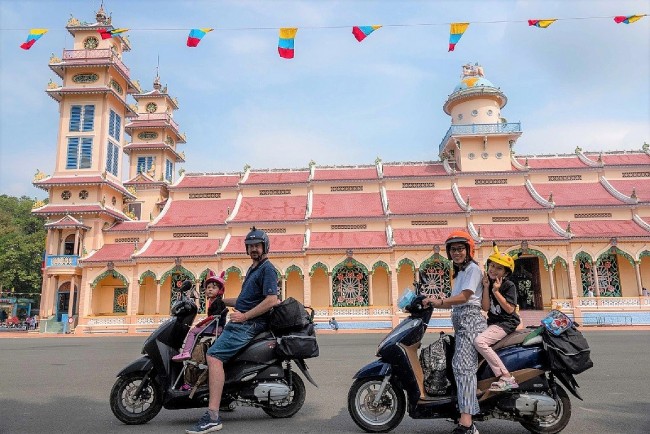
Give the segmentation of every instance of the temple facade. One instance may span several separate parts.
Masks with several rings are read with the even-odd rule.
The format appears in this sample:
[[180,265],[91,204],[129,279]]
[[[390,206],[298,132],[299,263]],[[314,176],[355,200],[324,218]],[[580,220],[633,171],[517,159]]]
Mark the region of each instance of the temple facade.
[[[379,159],[369,165],[325,167],[312,161],[305,168],[257,169],[246,166],[236,173],[184,173],[176,166],[186,158],[179,148],[187,142],[173,116],[179,105],[155,76],[152,91],[143,91],[122,60],[131,47],[125,35],[102,39],[97,29],[113,30],[110,18],[100,9],[93,24],[71,18],[66,27],[74,38],[74,48],[50,59],[49,66],[62,81],[48,84],[47,94],[60,104],[60,118],[53,175],[37,172],[33,185],[48,191],[49,202],[36,204],[33,213],[44,217],[47,239],[40,314],[49,331],[60,331],[68,322],[75,333],[112,332],[147,332],[168,318],[177,293],[171,290],[187,279],[194,281],[201,312],[206,312],[201,283],[209,270],[227,273],[226,297],[237,296],[251,260],[245,254],[243,239],[253,225],[268,232],[271,244],[269,258],[275,266],[282,297],[292,296],[315,310],[317,323],[324,324],[335,316],[341,329],[389,329],[405,315],[397,307],[398,294],[418,280],[428,294],[449,295],[452,283],[450,262],[444,255],[444,240],[452,230],[467,229],[477,244],[477,261],[483,265],[494,243],[517,260],[512,278],[518,288],[519,308],[524,322],[534,323],[551,308],[558,308],[586,324],[650,324],[650,298],[644,287],[650,287],[650,148],[597,154],[579,149],[564,155],[517,155],[514,148],[523,132],[522,124],[507,121],[502,111],[507,103],[506,95],[486,78],[481,65],[465,65],[458,83],[442,106],[451,123],[429,162],[384,162]],[[434,311],[432,326],[450,326],[449,311]],[[121,167],[124,153],[129,167]]]

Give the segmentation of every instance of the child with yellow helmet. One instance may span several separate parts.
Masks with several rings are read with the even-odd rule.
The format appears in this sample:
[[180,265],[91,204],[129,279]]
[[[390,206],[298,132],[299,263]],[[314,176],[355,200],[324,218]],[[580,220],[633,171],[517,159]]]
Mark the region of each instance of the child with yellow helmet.
[[516,312],[517,302],[517,291],[514,283],[508,280],[508,276],[514,272],[515,264],[514,258],[506,254],[499,252],[498,247],[494,244],[492,253],[487,260],[487,270],[484,274],[482,280],[483,286],[482,309],[488,312],[487,317],[488,328],[475,338],[474,344],[478,352],[483,356],[493,372],[500,379],[491,385],[490,390],[495,391],[504,391],[514,389],[519,387],[515,379],[506,368],[496,353],[491,347],[510,333],[514,332],[521,320]]

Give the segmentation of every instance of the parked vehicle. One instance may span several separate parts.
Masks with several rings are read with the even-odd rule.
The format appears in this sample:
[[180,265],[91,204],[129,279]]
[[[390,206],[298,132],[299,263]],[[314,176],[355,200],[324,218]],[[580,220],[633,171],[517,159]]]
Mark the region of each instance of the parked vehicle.
[[[134,361],[117,374],[117,379],[110,393],[110,405],[115,416],[126,424],[143,424],[154,418],[162,408],[171,409],[182,409],[207,407],[209,396],[207,381],[194,390],[186,390],[183,386],[184,372],[188,365],[188,361],[181,363],[171,361],[172,357],[178,354],[185,337],[197,314],[197,305],[186,295],[192,288],[192,282],[185,282],[179,290],[181,297],[172,307],[172,316],[147,338],[142,349],[143,356]],[[222,396],[221,407],[228,406],[233,407],[238,403],[260,408],[273,418],[290,418],[301,409],[307,394],[303,380],[292,368],[295,364],[307,379],[316,386],[303,359],[296,359],[279,356],[275,350],[278,340],[271,332],[263,332],[255,337],[248,346],[243,349],[225,365],[226,380]],[[196,338],[197,346],[201,339],[200,335]]]
[[[424,308],[422,302],[425,296],[415,293],[405,310],[411,314],[391,331],[379,344],[376,355],[380,358],[360,369],[356,374],[348,395],[348,410],[355,423],[367,432],[388,432],[398,426],[407,412],[414,419],[430,419],[441,418],[458,420],[456,388],[451,363],[454,350],[454,338],[441,332],[441,338],[450,339],[446,349],[446,382],[441,395],[429,396],[425,392],[422,367],[419,362],[417,351],[420,346],[433,310],[431,306]],[[570,373],[555,371],[551,368],[540,335],[523,344],[523,341],[533,330],[525,329],[514,332],[493,346],[509,371],[514,375],[520,388],[505,392],[489,391],[491,383],[497,379],[483,359],[480,363],[477,375],[480,414],[474,416],[475,421],[487,420],[493,418],[506,419],[519,423],[532,433],[557,433],[566,427],[571,417],[571,402],[565,388],[578,398],[582,399],[576,389],[578,385]]]

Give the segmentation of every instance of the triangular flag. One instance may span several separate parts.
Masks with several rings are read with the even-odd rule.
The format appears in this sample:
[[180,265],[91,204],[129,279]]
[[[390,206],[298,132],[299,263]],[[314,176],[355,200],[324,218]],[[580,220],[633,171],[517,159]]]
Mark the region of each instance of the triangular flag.
[[20,47],[25,50],[29,50],[34,44],[37,40],[41,38],[44,34],[48,32],[48,29],[39,28],[30,29],[30,32],[26,40]]
[[279,37],[278,50],[280,57],[288,59],[294,58],[294,44],[295,36],[299,28],[280,28]]
[[105,39],[109,39],[120,33],[122,33],[127,31],[130,29],[124,28],[119,28],[111,30],[106,30],[105,28],[101,28],[97,30],[100,34],[102,39],[105,40]]
[[647,15],[644,14],[642,15],[618,16],[614,17],[614,21],[619,24],[621,23],[630,24],[635,22],[639,20],[643,17]]
[[454,51],[456,45],[468,27],[470,23],[451,23],[450,30],[449,52]]
[[381,25],[375,25],[371,26],[355,26],[352,28],[352,32],[356,39],[360,42],[362,41],[374,31],[382,27]]
[[530,26],[534,26],[540,28],[547,28],[557,20],[558,19],[546,19],[544,20],[528,20],[528,25]]
[[213,28],[197,28],[191,30],[188,37],[187,42],[187,47],[196,47],[199,43],[206,33],[213,31]]

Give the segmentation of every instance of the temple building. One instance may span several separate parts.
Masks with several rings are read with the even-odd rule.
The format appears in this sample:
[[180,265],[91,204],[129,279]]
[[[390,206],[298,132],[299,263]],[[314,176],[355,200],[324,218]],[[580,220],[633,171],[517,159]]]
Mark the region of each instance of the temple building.
[[[558,308],[586,324],[650,324],[650,300],[644,287],[650,287],[650,148],[644,144],[641,150],[594,153],[579,149],[564,155],[516,155],[515,147],[524,130],[520,123],[505,120],[506,95],[486,77],[480,65],[465,65],[458,83],[441,107],[451,121],[437,149],[433,145],[430,162],[384,162],[379,159],[369,165],[325,167],[312,162],[300,169],[258,169],[247,166],[235,173],[183,173],[176,164],[184,162],[185,137],[173,116],[179,105],[155,76],[152,91],[141,90],[122,58],[132,48],[124,35],[101,39],[98,28],[113,29],[110,19],[101,8],[92,24],[71,18],[66,27],[74,39],[74,47],[50,59],[49,66],[62,82],[48,84],[47,94],[59,104],[60,118],[53,175],[37,172],[33,185],[48,191],[49,202],[37,204],[32,213],[44,217],[47,236],[40,314],[49,331],[59,331],[69,321],[75,333],[112,332],[147,332],[168,318],[177,293],[171,290],[187,278],[195,282],[201,312],[206,312],[201,283],[209,270],[227,273],[226,297],[237,297],[250,262],[242,240],[253,225],[267,231],[282,297],[292,296],[315,309],[317,323],[324,324],[335,316],[341,329],[388,329],[405,315],[396,307],[399,294],[417,279],[429,294],[449,295],[452,283],[450,261],[445,257],[444,241],[451,230],[466,229],[477,243],[477,261],[483,265],[495,241],[503,251],[518,258],[512,278],[518,289],[518,302],[523,321],[532,324],[552,308]],[[449,310],[434,311],[432,326],[450,326]]]

